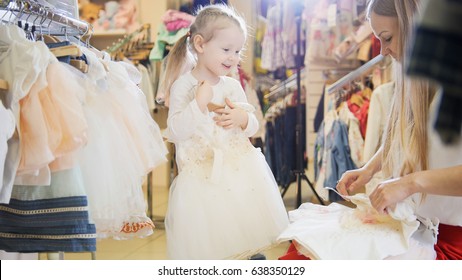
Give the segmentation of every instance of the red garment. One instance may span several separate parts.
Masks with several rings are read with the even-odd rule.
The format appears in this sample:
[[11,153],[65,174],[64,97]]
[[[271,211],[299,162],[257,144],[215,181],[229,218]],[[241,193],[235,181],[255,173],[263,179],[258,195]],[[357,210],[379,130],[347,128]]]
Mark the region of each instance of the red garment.
[[349,109],[357,118],[357,113],[358,115],[361,107],[356,104],[350,102],[350,100],[348,100],[347,103]]
[[363,139],[365,139],[367,126],[368,113],[370,102],[368,99],[365,99],[363,104],[360,109],[359,114],[360,130]]
[[238,70],[239,78],[241,85],[245,91],[245,87],[246,83],[250,81],[250,78],[248,74],[239,66],[238,65]]
[[367,126],[368,113],[370,102],[367,98],[364,98],[363,105],[362,103],[361,107],[356,104],[353,103],[348,100],[347,103],[349,109],[359,121],[359,126],[362,137],[365,139],[366,132]]
[[286,254],[278,258],[280,260],[310,260],[310,259],[298,252],[294,245],[294,241],[293,241],[290,246]]
[[437,253],[437,260],[462,260],[462,227],[458,226],[453,226],[442,224],[440,224],[438,230],[437,244],[435,245],[435,249]]
[[380,54],[381,50],[381,46],[379,38],[378,40],[373,34],[371,37],[372,41],[372,45],[371,50],[372,48],[372,57],[375,57]]

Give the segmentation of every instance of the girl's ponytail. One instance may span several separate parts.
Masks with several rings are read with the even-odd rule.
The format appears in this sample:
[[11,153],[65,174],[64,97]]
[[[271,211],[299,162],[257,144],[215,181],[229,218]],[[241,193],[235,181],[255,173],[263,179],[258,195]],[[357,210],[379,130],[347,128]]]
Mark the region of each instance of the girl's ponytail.
[[167,57],[167,61],[166,68],[164,74],[164,78],[160,85],[160,92],[164,94],[164,101],[166,106],[168,107],[169,103],[170,90],[173,84],[184,71],[184,67],[190,64],[190,60],[191,55],[188,50],[188,38],[191,34],[188,32],[176,42],[172,49],[169,53]]

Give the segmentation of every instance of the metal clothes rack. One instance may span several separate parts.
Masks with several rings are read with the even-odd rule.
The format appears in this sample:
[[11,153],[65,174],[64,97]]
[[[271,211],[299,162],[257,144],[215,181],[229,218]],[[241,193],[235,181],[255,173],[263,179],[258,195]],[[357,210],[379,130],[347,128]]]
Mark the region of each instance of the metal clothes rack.
[[2,22],[6,17],[11,23],[11,16],[16,20],[21,20],[25,18],[34,24],[39,23],[42,32],[47,33],[50,35],[61,35],[65,34],[77,36],[78,35],[86,35],[92,30],[92,26],[89,23],[66,16],[55,10],[49,7],[46,7],[34,1],[20,0],[0,0],[0,9],[6,11],[2,18]]
[[380,54],[375,57],[360,67],[341,78],[337,81],[328,87],[327,91],[329,95],[335,92],[347,83],[348,83],[363,75],[374,66],[383,60],[384,58],[385,57]]
[[280,94],[281,92],[285,93],[288,88],[291,88],[297,85],[297,79],[298,75],[301,75],[301,78],[305,77],[305,69],[301,69],[299,73],[298,71],[294,74],[285,80],[278,84],[277,84],[270,88],[270,92],[264,97],[270,99],[277,98]]
[[[272,87],[269,94],[265,95],[265,98],[271,98],[271,99],[279,97],[281,92],[285,93],[287,89],[296,86],[298,94],[297,95],[296,120],[296,169],[291,171],[295,174],[297,183],[296,202],[296,209],[302,204],[302,191],[301,184],[303,180],[305,180],[322,206],[324,202],[316,191],[312,182],[308,178],[305,173],[304,163],[303,146],[302,139],[303,125],[302,106],[306,106],[301,101],[301,94],[302,90],[301,83],[301,78],[306,75],[306,69],[301,69],[303,64],[302,64],[301,35],[301,15],[297,15],[295,19],[297,31],[296,60],[296,73],[281,83]],[[281,195],[284,196],[290,186],[286,186]]]
[[302,64],[301,41],[301,15],[297,15],[295,19],[296,23],[297,45],[296,47],[297,51],[296,61],[297,69],[296,81],[298,94],[297,95],[297,109],[296,113],[297,117],[296,132],[296,155],[297,159],[296,164],[297,168],[294,172],[296,176],[297,180],[296,207],[297,208],[301,205],[302,195],[302,190],[301,186],[302,180],[305,180],[322,206],[324,202],[316,191],[312,182],[308,178],[305,173],[303,153],[302,144],[302,130],[303,121],[302,114],[302,106],[304,106],[301,102],[301,94],[302,90],[301,85],[301,70]]
[[[52,8],[44,6],[34,1],[29,0],[0,0],[0,10],[6,11],[0,19],[1,22],[8,22],[12,23],[17,21],[21,21],[25,19],[26,24],[38,25],[40,32],[56,36],[68,35],[75,36],[83,36],[89,34],[92,29],[91,25],[89,23],[72,18],[62,14]],[[50,260],[64,260],[64,252],[60,251],[61,252],[48,252],[46,257]],[[96,260],[96,252],[91,252],[91,259]]]

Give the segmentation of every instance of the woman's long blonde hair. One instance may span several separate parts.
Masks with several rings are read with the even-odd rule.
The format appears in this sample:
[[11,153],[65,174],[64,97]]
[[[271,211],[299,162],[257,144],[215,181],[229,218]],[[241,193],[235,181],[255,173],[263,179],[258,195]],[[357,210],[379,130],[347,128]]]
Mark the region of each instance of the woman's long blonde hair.
[[414,37],[414,20],[420,14],[421,4],[419,0],[370,0],[368,4],[367,17],[373,12],[382,16],[396,17],[398,21],[399,31],[398,41],[400,62],[394,61],[394,74],[395,86],[393,102],[384,138],[382,169],[385,178],[401,176],[417,171],[428,169],[428,137],[427,133],[430,105],[435,95],[435,88],[426,80],[406,77],[405,68],[409,59],[409,51]]
[[198,10],[194,23],[190,27],[190,31],[176,42],[169,54],[167,58],[167,63],[165,73],[165,77],[160,86],[161,92],[165,93],[165,105],[168,106],[169,102],[170,91],[173,84],[182,73],[193,68],[196,62],[194,55],[194,47],[188,42],[193,42],[195,36],[199,35],[203,37],[205,42],[210,41],[213,37],[215,31],[221,29],[227,28],[231,24],[235,24],[240,27],[245,38],[247,37],[247,28],[244,19],[237,13],[235,9],[227,5],[221,4],[216,4],[203,7]]

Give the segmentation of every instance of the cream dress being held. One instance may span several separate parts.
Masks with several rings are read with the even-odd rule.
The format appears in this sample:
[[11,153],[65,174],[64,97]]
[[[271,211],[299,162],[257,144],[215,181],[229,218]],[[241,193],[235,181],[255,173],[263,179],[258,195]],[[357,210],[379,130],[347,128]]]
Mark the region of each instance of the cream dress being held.
[[[225,130],[213,121],[214,112],[205,114],[200,111],[194,98],[194,91],[198,82],[190,73],[186,73],[172,86],[168,126],[168,137],[176,146],[176,158],[179,170],[179,174],[172,183],[166,220],[167,244],[169,257],[173,259],[217,259],[246,258],[276,243],[276,238],[288,224],[288,217],[276,183],[261,151],[251,145],[245,130],[236,128]],[[232,102],[248,109],[244,92],[237,81],[228,77],[221,77],[219,83],[213,87],[213,103],[224,104],[225,98],[229,98]],[[249,126],[253,126],[253,118],[249,118]]]

